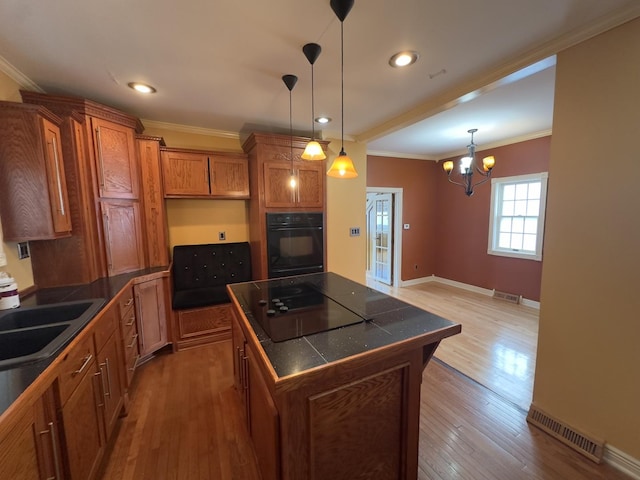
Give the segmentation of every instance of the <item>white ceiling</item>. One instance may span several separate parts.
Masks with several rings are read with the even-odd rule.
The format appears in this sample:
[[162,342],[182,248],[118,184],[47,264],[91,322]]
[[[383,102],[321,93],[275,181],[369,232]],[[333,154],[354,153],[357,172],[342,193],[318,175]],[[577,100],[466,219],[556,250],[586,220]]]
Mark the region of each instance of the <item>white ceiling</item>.
[[[80,95],[122,109],[143,119],[215,130],[219,132],[289,131],[289,94],[281,79],[282,74],[294,73],[300,78],[292,93],[294,130],[302,134],[311,132],[311,68],[301,50],[304,43],[319,42],[323,50],[315,65],[316,115],[325,114],[334,119],[322,136],[340,136],[340,24],[326,0],[188,0],[180,3],[173,0],[61,0],[42,2],[2,0],[0,10],[0,68],[23,84],[51,93]],[[551,126],[555,66],[553,60],[518,81],[499,80],[586,38],[640,15],[640,2],[633,0],[358,0],[344,23],[345,47],[345,137],[367,143],[370,152],[438,159],[463,149],[469,141],[468,128],[479,128],[475,141],[480,146],[549,133]],[[420,52],[419,62],[403,70],[389,67],[388,58],[404,48]],[[141,96],[125,86],[132,81],[148,82],[159,90],[155,95]],[[471,92],[479,95],[474,100],[464,101]]]

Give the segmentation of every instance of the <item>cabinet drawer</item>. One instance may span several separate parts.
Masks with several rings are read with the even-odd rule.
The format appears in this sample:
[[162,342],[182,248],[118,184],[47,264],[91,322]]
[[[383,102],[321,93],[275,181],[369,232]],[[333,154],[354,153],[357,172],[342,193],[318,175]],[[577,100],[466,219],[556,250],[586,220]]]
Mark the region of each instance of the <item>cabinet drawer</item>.
[[[120,319],[122,327],[122,331],[124,332],[132,327],[136,322],[136,316],[134,307],[131,304],[123,313]],[[124,339],[124,334],[123,337]]]
[[93,335],[86,335],[84,339],[64,357],[59,366],[59,373],[58,377],[61,401],[63,406],[94,363],[93,360],[95,356],[94,343]]
[[123,319],[127,314],[127,309],[133,306],[134,301],[133,290],[132,288],[128,288],[123,291],[118,300],[120,318]]
[[96,321],[94,329],[95,352],[100,352],[118,325],[118,320],[116,316],[116,312],[114,308],[108,308]]

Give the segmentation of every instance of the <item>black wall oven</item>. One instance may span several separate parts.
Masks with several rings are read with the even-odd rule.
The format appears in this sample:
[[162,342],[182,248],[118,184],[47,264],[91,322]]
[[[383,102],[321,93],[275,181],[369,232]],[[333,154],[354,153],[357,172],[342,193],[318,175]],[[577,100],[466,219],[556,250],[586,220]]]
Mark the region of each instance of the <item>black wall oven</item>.
[[307,273],[315,273],[324,271],[324,234],[323,213],[267,213],[267,249],[269,278],[274,278]]

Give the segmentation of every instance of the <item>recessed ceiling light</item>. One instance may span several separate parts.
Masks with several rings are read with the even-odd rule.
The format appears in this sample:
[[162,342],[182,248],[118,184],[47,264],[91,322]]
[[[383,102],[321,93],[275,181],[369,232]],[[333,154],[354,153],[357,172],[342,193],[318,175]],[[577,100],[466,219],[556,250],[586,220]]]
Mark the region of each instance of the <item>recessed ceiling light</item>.
[[332,119],[328,117],[318,117],[314,119],[316,123],[325,124],[329,123]]
[[155,93],[156,89],[153,87],[149,85],[143,83],[137,82],[131,82],[127,84],[131,88],[141,93],[148,94]]
[[416,62],[419,57],[418,53],[414,51],[405,51],[394,54],[390,59],[389,64],[393,67],[403,67],[408,66]]

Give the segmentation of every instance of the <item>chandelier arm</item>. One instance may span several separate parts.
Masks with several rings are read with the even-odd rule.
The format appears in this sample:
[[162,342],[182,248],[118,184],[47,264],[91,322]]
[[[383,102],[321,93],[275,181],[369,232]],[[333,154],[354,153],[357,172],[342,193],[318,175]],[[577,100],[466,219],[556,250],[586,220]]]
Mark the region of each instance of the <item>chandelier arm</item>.
[[472,185],[471,188],[473,188],[486,182],[490,180],[490,174],[485,176],[487,177],[486,178]]
[[457,182],[453,180],[452,180],[450,176],[448,176],[448,181],[453,184],[466,188],[468,186],[464,183]]

